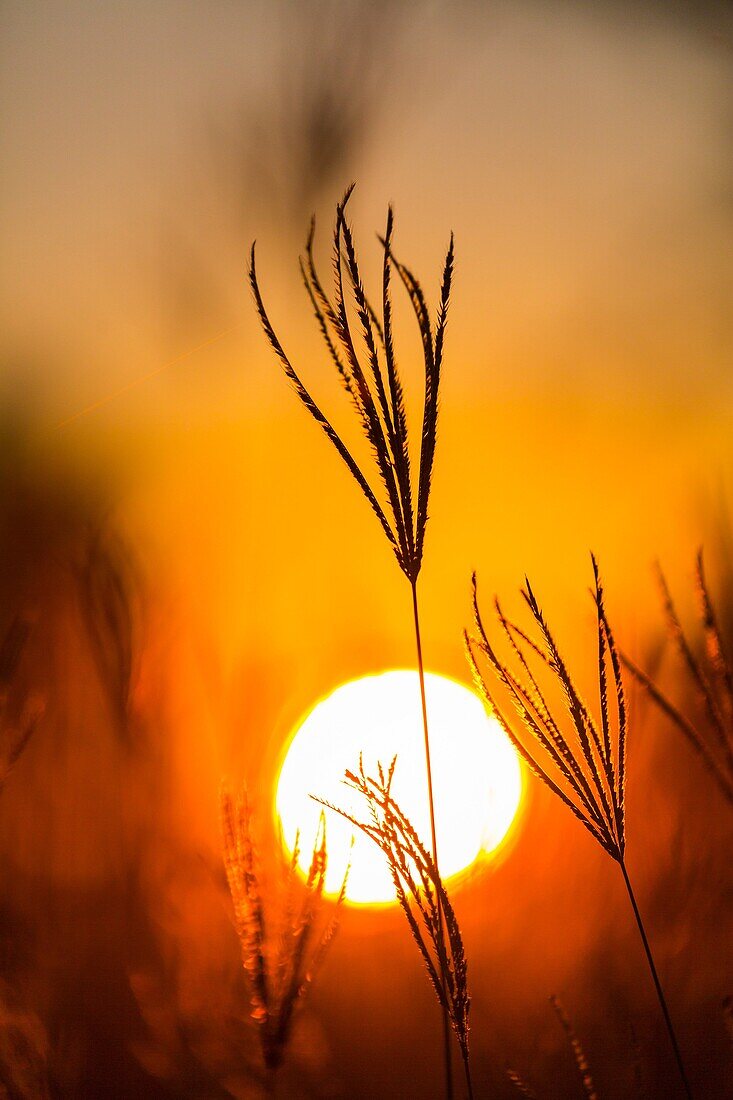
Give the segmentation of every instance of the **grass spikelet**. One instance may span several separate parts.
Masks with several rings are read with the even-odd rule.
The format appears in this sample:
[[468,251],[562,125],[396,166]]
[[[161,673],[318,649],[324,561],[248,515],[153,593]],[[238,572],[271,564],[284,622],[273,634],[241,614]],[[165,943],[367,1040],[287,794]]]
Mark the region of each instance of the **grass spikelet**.
[[[602,588],[595,559],[593,558],[597,628],[600,710],[600,722],[596,721],[579,695],[528,580],[522,594],[539,631],[539,641],[534,641],[521,629],[505,617],[497,600],[495,605],[498,621],[518,667],[514,671],[501,661],[489,640],[479,609],[475,574],[472,582],[476,639],[465,633],[466,650],[475,681],[491,711],[496,715],[528,767],[562,800],[610,856],[622,863],[625,851],[625,768],[627,724],[625,700],[617,651],[605,611]],[[506,690],[524,726],[538,748],[531,750],[516,734],[479,668],[479,654],[486,658],[490,669]],[[568,722],[553,716],[530,662],[540,660],[562,688]],[[614,686],[616,726],[613,736],[611,732],[612,716],[608,690],[609,673]]]
[[362,795],[368,808],[369,820],[362,821],[336,806],[319,799],[321,804],[338,813],[371,839],[385,856],[399,903],[407,920],[411,935],[420,953],[438,1000],[450,1019],[460,1049],[469,1097],[473,1096],[469,1056],[469,1026],[470,1004],[467,981],[467,965],[460,928],[451,902],[434,859],[419,837],[414,827],[391,793],[396,756],[386,770],[379,763],[376,777],[367,776],[361,758],[357,772],[346,771],[345,783]]
[[587,1100],[600,1100],[594,1085],[588,1060],[581,1042],[576,1033],[572,1023],[559,999],[554,994],[549,1000],[566,1036],[572,1052],[578,1072]]
[[[552,994],[550,1002],[564,1032],[571,1050],[583,1089],[586,1100],[600,1100],[594,1085],[589,1063],[580,1040],[572,1023],[558,997]],[[529,1100],[537,1100],[537,1095],[527,1081],[516,1071],[512,1069],[506,1069],[506,1075],[518,1093]]]
[[13,698],[17,671],[32,628],[31,620],[19,614],[12,621],[0,645],[0,794],[10,773],[22,755],[35,729],[44,709],[41,699],[32,693],[19,700]]
[[296,1010],[301,1005],[336,931],[338,910],[347,887],[345,878],[332,916],[324,921],[324,889],[327,861],[325,816],[321,818],[305,883],[298,882],[299,842],[297,838],[288,868],[287,902],[279,919],[265,913],[263,888],[258,858],[253,841],[251,813],[246,791],[235,798],[223,788],[221,796],[221,815],[225,867],[234,909],[234,924],[240,940],[243,964],[249,983],[252,1018],[258,1027],[263,1059],[268,1072],[275,1073],[282,1064],[291,1034]]
[[[434,329],[420,284],[410,270],[395,259],[392,249],[393,211],[388,211],[385,235],[382,239],[383,257],[381,320],[367,297],[361,277],[353,234],[346,218],[346,208],[353,189],[352,184],[337,207],[333,242],[334,298],[330,299],[318,274],[313,255],[315,220],[312,224],[300,264],[302,279],[329,357],[354,410],[360,430],[370,445],[375,461],[378,489],[356,462],[348,446],[313,399],[276,334],[263,301],[256,271],[254,244],[251,251],[249,277],[258,315],[266,336],[302,404],[331,441],[380,522],[403,572],[412,584],[417,580],[422,562],[437,431],[438,398],[454,262],[452,236],[444,264],[437,318]],[[425,390],[417,485],[412,484],[408,429],[402,386],[394,346],[390,275],[394,267],[406,289],[420,330],[424,360]],[[348,308],[350,298],[366,351],[365,363],[360,360]]]
[[[495,607],[500,628],[511,656],[510,662],[502,661],[488,637],[480,611],[475,573],[473,579],[474,637],[465,631],[466,654],[477,686],[490,712],[495,715],[530,770],[561,800],[619,866],[627,890],[686,1096],[692,1097],[674,1029],[625,863],[626,839],[625,802],[627,731],[627,714],[620,658],[605,610],[603,589],[596,559],[591,554],[597,622],[599,718],[593,716],[577,689],[528,580],[522,593],[537,632],[536,640],[505,616],[497,599]],[[564,715],[551,710],[541,684],[538,668],[542,668],[562,691]],[[527,736],[518,736],[489,679],[495,682],[510,699]],[[485,660],[490,676],[483,673],[478,660]],[[609,684],[613,685],[614,706],[609,701]]]
[[505,1072],[508,1079],[514,1087],[518,1094],[526,1098],[526,1100],[538,1100],[536,1093],[522,1076],[515,1070],[511,1068],[507,1068]]
[[695,582],[703,641],[702,658],[698,659],[684,631],[662,569],[658,564],[656,569],[666,627],[700,705],[700,717],[693,719],[682,713],[643,670],[624,654],[624,665],[659,709],[683,735],[701,759],[726,799],[733,805],[733,674],[705,576],[702,549],[696,557]]

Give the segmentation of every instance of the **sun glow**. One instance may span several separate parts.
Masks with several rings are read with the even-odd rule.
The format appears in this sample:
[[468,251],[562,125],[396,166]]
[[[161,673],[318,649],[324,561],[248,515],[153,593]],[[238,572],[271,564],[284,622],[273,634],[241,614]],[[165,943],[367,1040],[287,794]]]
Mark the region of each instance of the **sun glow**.
[[[291,852],[298,828],[302,834],[300,864],[306,872],[321,810],[311,794],[336,804],[362,820],[366,809],[360,796],[342,783],[345,769],[356,769],[361,752],[368,775],[374,773],[378,760],[387,766],[394,755],[398,756],[392,792],[428,847],[430,838],[425,762],[418,675],[415,671],[391,671],[345,683],[315,705],[295,732],[281,767],[276,796],[276,811],[282,823],[283,839]],[[428,672],[426,687],[440,870],[446,879],[468,868],[481,857],[495,852],[505,839],[519,807],[523,785],[518,756],[496,720],[488,717],[479,698],[463,684]],[[370,840],[358,832],[351,851],[353,827],[336,813],[327,812],[328,871],[325,889],[334,895],[340,889],[345,867],[352,857],[346,898],[353,903],[371,904],[395,901],[394,889],[380,851]]]

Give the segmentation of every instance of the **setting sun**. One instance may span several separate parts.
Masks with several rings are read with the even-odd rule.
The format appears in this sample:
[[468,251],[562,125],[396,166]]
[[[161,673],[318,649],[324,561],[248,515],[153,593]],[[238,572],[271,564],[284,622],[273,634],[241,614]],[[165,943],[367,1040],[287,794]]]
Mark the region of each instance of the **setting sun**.
[[[345,770],[356,768],[362,752],[366,770],[373,771],[379,761],[386,766],[396,752],[397,762],[392,792],[427,844],[430,837],[418,676],[414,671],[391,671],[345,683],[315,705],[296,731],[285,755],[277,786],[276,809],[282,823],[284,841],[291,849],[298,828],[302,837],[301,866],[306,871],[321,809],[310,795],[325,799],[363,819],[366,808],[359,796],[342,782]],[[521,797],[521,772],[517,755],[496,721],[488,718],[478,697],[463,684],[429,672],[426,681],[435,792],[437,836],[442,877],[454,876],[501,845],[515,817]],[[366,904],[394,901],[395,893],[381,853],[369,839],[357,834],[351,851],[353,827],[333,812],[327,814],[328,870],[326,890],[337,893],[351,854],[347,899],[352,902]]]

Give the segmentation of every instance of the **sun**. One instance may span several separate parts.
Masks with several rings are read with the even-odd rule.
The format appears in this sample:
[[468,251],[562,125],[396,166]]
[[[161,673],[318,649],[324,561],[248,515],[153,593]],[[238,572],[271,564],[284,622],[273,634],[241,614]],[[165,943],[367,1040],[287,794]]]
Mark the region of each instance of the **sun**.
[[[372,772],[379,760],[386,765],[397,755],[393,794],[428,845],[430,834],[418,673],[414,671],[394,670],[344,683],[315,705],[296,730],[287,749],[278,780],[275,804],[285,844],[291,852],[298,829],[301,837],[300,867],[306,872],[321,809],[310,795],[315,795],[363,817],[365,809],[359,796],[342,783],[345,769],[356,769],[362,752],[366,770]],[[497,721],[487,716],[480,699],[465,686],[440,674],[425,674],[440,870],[445,879],[462,872],[480,858],[496,851],[507,836],[520,804],[523,778],[517,754]],[[369,839],[357,833],[350,824],[333,812],[327,814],[328,870],[325,889],[332,894],[338,893],[349,858],[351,864],[346,897],[351,903],[374,904],[395,902],[395,892],[381,853]]]

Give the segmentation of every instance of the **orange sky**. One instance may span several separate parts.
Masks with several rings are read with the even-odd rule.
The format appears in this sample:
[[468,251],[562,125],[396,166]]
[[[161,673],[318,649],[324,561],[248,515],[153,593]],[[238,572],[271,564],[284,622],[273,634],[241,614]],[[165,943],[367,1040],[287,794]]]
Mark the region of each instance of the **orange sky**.
[[[325,362],[297,274],[296,259],[304,228],[294,162],[275,127],[310,71],[274,6],[222,7],[215,21],[187,9],[172,35],[162,7],[68,6],[73,18],[17,7],[9,10],[2,94],[9,116],[3,214],[7,245],[2,265],[9,385],[28,407],[38,469],[73,482],[94,471],[109,491],[112,511],[136,546],[195,668],[208,660],[231,702],[199,670],[211,728],[202,742],[192,729],[180,752],[205,759],[212,784],[222,769],[256,768],[266,781],[293,721],[342,679],[412,661],[412,642],[404,585],[376,525],[336,459],[289,392],[258,328],[244,280],[247,241],[258,236],[262,286],[282,338],[319,398],[349,434],[348,410]],[[348,178],[359,181],[351,211],[367,277],[378,277],[378,243],[388,199],[396,208],[397,243],[434,298],[448,232],[456,232],[457,268],[445,363],[437,459],[422,588],[427,662],[433,669],[467,679],[459,635],[467,620],[469,572],[477,567],[485,592],[511,598],[528,573],[561,630],[589,621],[588,550],[596,550],[606,576],[609,603],[632,650],[658,620],[648,566],[658,554],[684,589],[697,543],[718,538],[732,467],[729,292],[732,272],[724,131],[730,88],[725,42],[647,16],[630,32],[623,14],[548,5],[497,5],[489,18],[396,20],[393,48],[402,64],[387,78],[384,58],[354,51],[353,69],[368,91],[360,140],[307,197],[317,209],[324,268],[335,199]],[[397,309],[397,343],[414,412],[419,410],[418,344],[406,311]],[[263,758],[238,748],[241,722],[269,747]],[[336,100],[349,94],[345,73],[336,69]],[[445,80],[428,80],[426,57]]]
[[[170,834],[213,860],[217,842],[216,798],[221,775],[247,779],[267,803],[279,755],[295,720],[344,679],[413,662],[409,593],[375,521],[327,443],[289,392],[259,330],[244,279],[248,244],[256,235],[263,292],[285,346],[347,435],[354,425],[319,345],[296,267],[310,209],[317,209],[324,274],[334,205],[347,182],[358,181],[350,213],[367,278],[378,278],[379,244],[388,200],[396,206],[396,252],[416,269],[434,302],[448,233],[456,231],[456,279],[446,348],[437,456],[421,590],[427,667],[468,681],[460,635],[469,618],[469,578],[476,567],[487,599],[497,590],[513,608],[526,572],[569,651],[592,665],[589,549],[601,559],[609,614],[623,646],[641,653],[658,637],[660,618],[649,566],[659,555],[676,590],[688,591],[695,548],[707,543],[714,580],[733,487],[730,146],[730,40],[644,8],[523,2],[445,9],[395,5],[383,39],[371,14],[343,15],[349,65],[334,70],[336,103],[361,88],[365,109],[342,153],[306,186],[288,124],[333,48],[275,4],[131,3],[5,5],[0,85],[5,167],[0,206],[4,378],[12,415],[28,428],[30,476],[56,497],[63,486],[93,486],[143,565],[151,615],[140,693],[171,738],[164,749]],[[532,913],[553,897],[565,915],[580,895],[572,933],[598,960],[604,950],[582,919],[592,914],[612,939],[613,889],[583,844],[567,883],[557,887],[549,866],[562,859],[571,823],[557,824],[543,795],[533,795],[523,858],[535,875],[526,906],[513,908],[527,881],[512,859],[468,891],[467,940],[492,969],[516,952],[516,984],[502,976],[507,1015],[487,1042],[492,1057],[510,1036],[526,997],[583,979],[566,942],[552,954],[563,921],[537,926]],[[56,856],[70,878],[102,875],[101,843],[69,808],[42,803],[46,780],[42,761],[27,788],[12,795],[34,823],[18,858],[29,863],[46,815],[60,814]],[[401,927],[355,923],[351,914],[336,952],[337,968],[357,958],[354,980],[370,1004],[378,997],[364,954],[378,934],[403,971],[412,961]],[[205,939],[208,880],[193,857],[167,886],[192,900],[179,911],[162,890],[160,922],[185,942]],[[681,835],[664,799],[635,788],[637,820],[656,814],[661,824],[650,849],[636,847],[642,872]],[[418,345],[405,312],[397,310],[397,341],[408,392],[420,392]],[[333,980],[318,1003],[341,1050],[348,993]],[[669,780],[688,796],[701,794],[677,745]],[[491,970],[477,983],[477,1021],[491,1031]],[[85,685],[82,656],[78,684],[89,739],[99,704]],[[658,762],[654,737],[636,750],[645,776]],[[393,1034],[384,1022],[377,1039],[389,1062]],[[486,944],[479,913],[495,917],[493,942]],[[99,773],[116,752],[97,745]],[[715,982],[708,971],[698,986],[702,1001]],[[410,1007],[396,978],[395,1005]],[[692,875],[694,852],[679,862]]]

